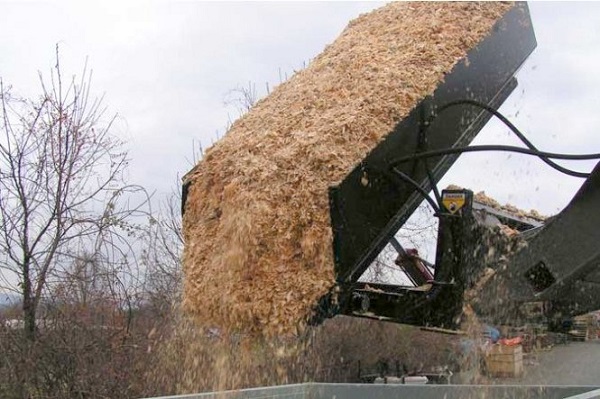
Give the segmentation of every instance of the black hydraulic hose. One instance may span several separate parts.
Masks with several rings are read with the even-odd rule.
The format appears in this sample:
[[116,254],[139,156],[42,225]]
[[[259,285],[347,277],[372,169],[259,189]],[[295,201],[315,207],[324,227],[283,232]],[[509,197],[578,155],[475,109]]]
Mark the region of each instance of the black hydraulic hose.
[[[414,186],[423,197],[437,213],[442,205],[440,196],[431,170],[427,162],[429,158],[443,155],[460,154],[467,152],[490,151],[504,151],[520,153],[536,156],[554,169],[570,176],[585,178],[589,177],[591,173],[578,172],[564,167],[552,161],[551,158],[569,160],[587,160],[600,159],[600,154],[565,154],[544,152],[537,149],[514,124],[498,111],[488,105],[474,100],[464,99],[447,103],[439,108],[436,113],[427,120],[419,131],[420,153],[395,159],[390,164],[390,170],[403,180]],[[470,105],[481,108],[496,117],[508,127],[528,148],[503,145],[487,145],[464,147],[459,147],[434,151],[428,151],[427,132],[431,124],[440,113],[450,108],[459,105]],[[415,160],[423,160],[429,182],[439,204],[439,208],[421,186],[408,176],[398,170],[396,166],[402,163]],[[427,296],[430,301],[437,296],[439,290],[435,288]],[[457,244],[452,231],[451,238],[454,248]]]
[[438,206],[435,202],[421,186],[409,176],[393,167],[391,169],[394,174],[406,182],[412,185],[430,205],[437,214],[441,211]]
[[[432,116],[429,120],[429,126],[437,116],[442,112],[452,107],[460,105],[471,105],[482,109],[490,113],[496,117],[508,127],[528,148],[535,151],[539,151],[511,121],[498,111],[492,107],[484,103],[470,99],[463,99],[450,102],[442,106],[438,109],[437,114]],[[574,171],[557,164],[548,158],[549,157],[540,156],[541,159],[550,166],[561,172],[574,177],[587,178],[590,174],[582,172]]]
[[[419,129],[419,151],[428,151],[428,137],[426,133],[429,127],[431,122],[428,120],[426,120],[425,113],[425,108],[422,106],[420,109],[421,114],[420,116],[422,123]],[[442,199],[435,180],[431,169],[429,166],[428,159],[423,159],[423,162],[429,183],[439,207],[443,206],[442,205]]]
[[[600,154],[569,154],[553,153],[513,146],[503,145],[478,145],[480,146],[456,147],[447,149],[428,151],[407,156],[395,159],[390,162],[390,168],[394,171],[396,165],[416,159],[425,159],[442,155],[459,154],[467,152],[494,151],[500,151],[520,153],[528,155],[533,155],[538,157],[541,159],[545,158],[569,160],[593,160],[600,159]],[[583,177],[587,177],[591,174],[587,173]]]

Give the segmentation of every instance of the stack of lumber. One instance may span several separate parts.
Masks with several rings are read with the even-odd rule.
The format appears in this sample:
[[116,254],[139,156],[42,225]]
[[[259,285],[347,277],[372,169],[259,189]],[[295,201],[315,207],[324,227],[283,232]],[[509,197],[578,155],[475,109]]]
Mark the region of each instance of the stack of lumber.
[[294,333],[311,312],[318,299],[334,284],[334,267],[328,197],[328,188],[339,183],[425,96],[432,94],[445,75],[477,44],[489,33],[496,22],[513,4],[506,3],[411,3],[398,2],[382,7],[351,22],[338,39],[313,60],[309,66],[278,87],[235,123],[223,138],[207,151],[204,158],[184,178],[184,183],[190,183],[183,222],[184,242],[184,308],[204,325],[251,333],[276,334]]

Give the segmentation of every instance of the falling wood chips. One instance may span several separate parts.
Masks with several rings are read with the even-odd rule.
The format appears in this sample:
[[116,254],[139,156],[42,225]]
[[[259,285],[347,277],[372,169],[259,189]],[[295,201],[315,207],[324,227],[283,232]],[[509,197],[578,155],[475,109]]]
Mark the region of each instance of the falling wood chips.
[[493,25],[512,5],[505,3],[433,3],[392,3],[352,21],[335,42],[330,45],[303,70],[278,87],[235,123],[224,137],[205,153],[205,158],[183,179],[191,184],[185,211],[183,228],[185,237],[184,268],[185,275],[184,308],[204,326],[218,326],[225,330],[268,335],[294,333],[310,314],[318,299],[329,290],[334,282],[334,267],[327,187],[338,184],[392,129],[425,96],[431,94],[447,72],[487,35]]

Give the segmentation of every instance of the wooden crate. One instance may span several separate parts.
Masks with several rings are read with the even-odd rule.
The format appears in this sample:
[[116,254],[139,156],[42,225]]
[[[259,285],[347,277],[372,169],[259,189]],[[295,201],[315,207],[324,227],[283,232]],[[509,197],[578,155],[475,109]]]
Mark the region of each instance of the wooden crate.
[[598,338],[598,322],[595,314],[588,314],[584,315],[573,317],[573,323],[572,328],[569,332],[572,340],[581,341],[585,341]]
[[523,373],[523,351],[521,345],[510,346],[498,345],[494,345],[486,355],[486,366],[488,375],[494,377],[520,377]]

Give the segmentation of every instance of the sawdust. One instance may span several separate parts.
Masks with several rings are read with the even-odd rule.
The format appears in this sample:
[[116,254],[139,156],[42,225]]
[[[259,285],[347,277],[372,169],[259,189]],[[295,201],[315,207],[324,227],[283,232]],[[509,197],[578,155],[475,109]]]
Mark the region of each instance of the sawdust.
[[202,392],[217,392],[261,386],[280,385],[308,381],[313,378],[313,369],[319,368],[313,353],[308,351],[305,341],[287,341],[274,338],[269,340],[246,337],[238,334],[222,334],[215,329],[198,328],[197,323],[184,316],[178,315],[178,319],[170,326],[162,327],[162,331],[149,340],[148,352],[152,355],[153,363],[145,377],[147,387],[150,391],[165,395],[188,394]]
[[184,264],[185,279],[184,308],[204,325],[235,331],[272,334],[294,333],[310,313],[318,298],[327,292],[334,282],[332,239],[329,216],[328,187],[339,183],[356,164],[365,157],[422,98],[432,93],[447,72],[486,36],[496,21],[512,6],[508,3],[393,3],[353,20],[335,42],[327,47],[309,66],[278,87],[235,123],[224,137],[205,153],[205,157],[183,180],[191,183],[183,223],[185,241]]
[[505,269],[512,255],[520,250],[527,244],[520,234],[506,226],[501,225],[500,228],[476,224],[468,236],[470,239],[463,241],[465,254],[473,254],[469,256],[464,256],[461,267],[466,267],[472,274],[472,279],[463,293],[463,304],[460,329],[465,332],[471,343],[470,350],[461,357],[460,364],[463,369],[471,371],[465,376],[467,383],[475,384],[488,383],[487,377],[482,368],[487,351],[491,348],[489,340],[481,338],[487,322],[493,322],[494,318],[482,317],[480,297],[482,292],[487,289],[487,284],[501,271]]

